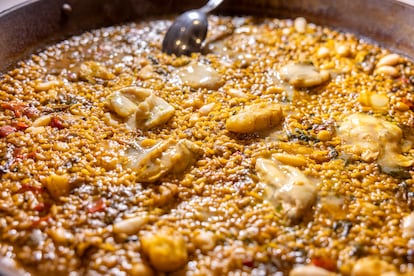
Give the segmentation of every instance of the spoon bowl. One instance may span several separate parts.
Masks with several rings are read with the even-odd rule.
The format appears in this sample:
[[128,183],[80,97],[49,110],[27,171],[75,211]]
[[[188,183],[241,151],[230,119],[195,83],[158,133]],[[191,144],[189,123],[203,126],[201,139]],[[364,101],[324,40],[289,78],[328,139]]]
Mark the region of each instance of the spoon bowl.
[[162,51],[168,54],[174,54],[177,56],[186,55],[190,55],[195,52],[200,52],[201,50],[208,31],[208,25],[207,14],[210,12],[223,2],[223,0],[210,0],[206,5],[199,9],[192,10],[185,12],[178,17],[176,19],[167,31],[162,44]]

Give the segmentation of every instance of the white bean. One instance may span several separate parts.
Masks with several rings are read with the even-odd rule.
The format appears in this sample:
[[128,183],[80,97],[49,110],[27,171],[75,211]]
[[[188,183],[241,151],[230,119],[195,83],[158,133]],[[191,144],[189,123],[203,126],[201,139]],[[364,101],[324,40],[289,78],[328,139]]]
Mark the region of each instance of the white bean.
[[305,265],[303,266],[299,266],[290,271],[289,276],[332,276],[336,274],[329,271],[319,267],[312,265]]
[[300,155],[289,154],[283,153],[276,153],[272,155],[273,158],[287,165],[298,167],[300,167],[306,165],[308,162],[304,156]]
[[326,47],[321,47],[318,49],[317,56],[321,58],[325,58],[329,56],[331,53],[330,49]]
[[216,239],[215,234],[209,231],[202,231],[196,235],[193,240],[193,242],[197,248],[199,248],[204,252],[206,252],[213,249],[215,247],[216,243]]
[[411,214],[405,217],[404,218],[402,224],[403,236],[407,238],[414,238],[414,213],[411,213]]
[[34,127],[46,126],[50,124],[52,117],[51,115],[44,115],[40,117],[35,120],[32,125]]
[[61,86],[61,81],[57,80],[53,80],[49,81],[36,83],[34,89],[37,91],[46,91],[51,89],[57,86]]
[[380,67],[375,71],[380,74],[384,74],[391,77],[398,77],[400,73],[399,72],[395,67],[387,65],[384,65]]
[[307,22],[305,18],[303,17],[297,17],[294,22],[294,26],[295,30],[299,33],[304,33],[306,32]]
[[203,106],[199,109],[199,113],[204,116],[208,115],[212,110],[213,112],[214,106],[215,108],[215,103],[209,103],[211,104],[207,104]]
[[390,54],[383,57],[378,61],[377,66],[377,67],[386,66],[393,66],[401,62],[401,57],[397,54]]
[[73,240],[73,234],[63,228],[55,228],[53,229],[52,229],[48,232],[49,234],[55,242],[60,244],[65,243],[66,243]]
[[138,216],[126,219],[125,219],[121,221],[117,222],[113,225],[113,232],[118,234],[123,233],[128,235],[135,234],[139,231],[139,229],[143,227],[149,220],[149,218],[145,216]]
[[398,275],[394,273],[396,273],[396,269],[393,265],[386,262],[376,257],[370,256],[357,260],[352,270],[351,275],[354,276],[365,276],[390,275]]
[[348,45],[342,44],[340,45],[336,48],[337,55],[338,54],[340,56],[345,57],[349,56],[351,52],[350,53],[350,49]]
[[227,89],[227,94],[232,97],[244,98],[248,98],[248,95],[239,89],[232,88],[228,90]]

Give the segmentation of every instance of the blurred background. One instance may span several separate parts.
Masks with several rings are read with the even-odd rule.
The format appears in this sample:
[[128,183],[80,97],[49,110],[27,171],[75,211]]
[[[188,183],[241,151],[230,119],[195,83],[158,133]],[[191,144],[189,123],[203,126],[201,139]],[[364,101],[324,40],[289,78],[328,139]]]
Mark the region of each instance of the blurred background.
[[0,0],[0,11],[2,11],[11,7],[20,3],[27,1],[28,0]]
[[[20,3],[28,1],[36,1],[34,0],[0,0],[0,12],[10,8],[11,7]],[[413,5],[414,5],[414,0],[400,0],[401,2],[405,2],[410,4]]]

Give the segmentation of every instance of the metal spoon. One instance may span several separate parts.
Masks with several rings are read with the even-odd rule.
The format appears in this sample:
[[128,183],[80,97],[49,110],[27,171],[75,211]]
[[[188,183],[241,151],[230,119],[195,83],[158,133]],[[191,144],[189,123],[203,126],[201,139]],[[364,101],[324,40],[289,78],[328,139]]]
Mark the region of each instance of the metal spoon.
[[189,55],[194,52],[200,52],[208,30],[208,25],[207,14],[221,4],[223,0],[209,0],[206,5],[199,9],[191,10],[184,13],[177,17],[166,33],[162,45],[162,51],[168,54],[175,54],[176,56]]

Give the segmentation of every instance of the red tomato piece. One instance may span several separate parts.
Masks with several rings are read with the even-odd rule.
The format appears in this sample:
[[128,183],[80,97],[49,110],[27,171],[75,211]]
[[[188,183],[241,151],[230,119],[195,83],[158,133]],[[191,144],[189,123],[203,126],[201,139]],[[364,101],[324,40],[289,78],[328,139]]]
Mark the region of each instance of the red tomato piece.
[[100,212],[105,210],[106,208],[106,204],[104,200],[102,199],[100,199],[96,201],[93,205],[88,208],[88,212],[91,213]]
[[333,259],[320,257],[315,257],[311,259],[311,263],[316,266],[323,268],[330,271],[336,271],[337,267],[336,263]]
[[44,190],[40,187],[36,187],[31,185],[25,184],[23,184],[21,188],[17,191],[20,193],[23,193],[27,191],[32,191],[34,193],[42,193],[43,191]]
[[62,122],[59,118],[55,117],[54,117],[51,119],[50,126],[58,129],[63,129],[64,127],[63,123]]
[[21,117],[23,111],[26,106],[24,104],[20,103],[2,103],[1,106],[2,108],[10,110],[14,112],[15,117]]
[[18,130],[24,130],[28,128],[30,126],[24,122],[20,121],[13,124],[13,126]]
[[12,126],[7,125],[5,126],[0,127],[0,137],[6,137],[12,133],[16,132],[17,130],[16,128]]
[[48,221],[51,217],[51,215],[49,214],[47,215],[46,215],[42,217],[39,218],[39,219],[32,222],[32,227],[37,227],[43,222],[48,222]]

